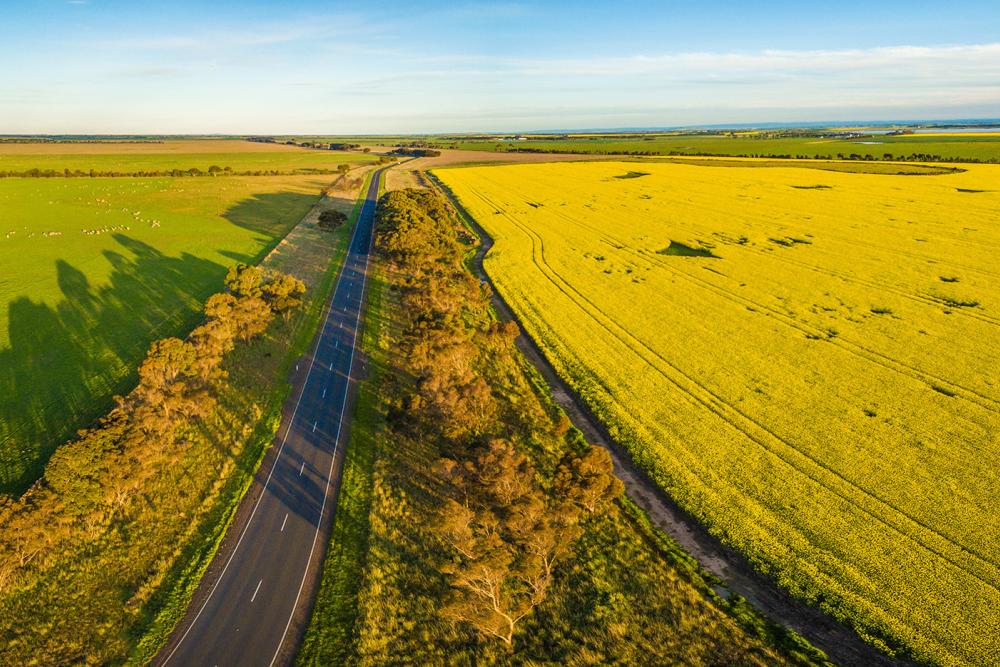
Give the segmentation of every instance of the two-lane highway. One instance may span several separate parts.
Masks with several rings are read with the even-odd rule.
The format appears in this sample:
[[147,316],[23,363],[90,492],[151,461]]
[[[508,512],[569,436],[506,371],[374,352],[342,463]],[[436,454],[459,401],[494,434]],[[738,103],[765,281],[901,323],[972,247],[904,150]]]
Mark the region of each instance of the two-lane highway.
[[219,575],[203,582],[193,606],[158,658],[159,664],[175,666],[245,666],[281,664],[289,661],[299,638],[327,540],[348,433],[345,423],[363,306],[381,169],[372,176],[333,295],[310,353],[302,361],[308,369],[300,385],[292,392],[292,402],[273,445],[278,450],[265,477],[262,469],[255,484],[263,486],[245,522],[234,523],[230,531],[240,531],[234,548],[220,553],[212,567]]

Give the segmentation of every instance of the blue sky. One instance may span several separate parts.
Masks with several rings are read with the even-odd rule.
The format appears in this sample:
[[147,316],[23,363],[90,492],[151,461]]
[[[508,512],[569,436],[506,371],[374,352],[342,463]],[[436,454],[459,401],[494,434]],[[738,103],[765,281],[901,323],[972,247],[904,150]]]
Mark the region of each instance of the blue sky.
[[5,0],[0,22],[0,133],[358,133],[516,130],[763,122],[1000,116],[1000,2],[993,1],[741,2],[438,2],[422,5],[417,2],[177,2],[90,0]]

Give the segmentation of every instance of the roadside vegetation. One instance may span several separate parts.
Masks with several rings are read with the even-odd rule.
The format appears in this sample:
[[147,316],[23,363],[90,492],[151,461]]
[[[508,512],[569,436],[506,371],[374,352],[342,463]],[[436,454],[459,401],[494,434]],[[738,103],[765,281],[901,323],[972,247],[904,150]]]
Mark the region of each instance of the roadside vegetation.
[[996,301],[1000,288],[996,265],[999,166],[969,164],[963,173],[924,176],[822,172],[810,169],[720,167],[642,162],[643,177],[633,178],[635,162],[575,163],[441,169],[435,172],[496,242],[483,265],[549,361],[658,485],[723,542],[736,548],[786,590],[852,625],[871,643],[895,655],[940,664],[986,664],[1000,649],[1000,561],[997,557],[995,479],[990,462],[999,455],[1000,393],[987,372],[1000,350]]
[[321,589],[298,661],[305,665],[346,664],[594,664],[822,664],[823,657],[792,634],[761,621],[740,600],[721,600],[692,562],[624,499],[605,450],[589,445],[550,399],[543,381],[515,348],[516,325],[498,323],[489,307],[489,290],[473,277],[464,264],[477,243],[441,198],[427,191],[407,190],[387,193],[380,202],[376,232],[377,259],[363,341],[371,374],[362,385]]
[[0,265],[10,268],[0,281],[0,494],[17,495],[37,479],[55,447],[111,408],[113,395],[125,393],[137,382],[136,368],[153,339],[183,334],[198,323],[202,306],[234,264],[259,262],[314,205],[331,178],[299,177],[232,177],[185,179],[8,179],[0,181],[0,208],[4,209],[0,232]]
[[[229,270],[226,291],[207,299],[201,324],[185,338],[168,338],[155,342],[138,370],[139,387],[117,400],[117,408],[74,440],[58,448],[41,479],[19,498],[0,501],[0,664],[146,663],[151,659],[184,611],[280,421],[281,407],[290,388],[285,377],[312,338],[347,243],[350,225],[322,232],[311,219],[295,228],[258,268],[244,265]],[[345,206],[332,195],[323,206]]]

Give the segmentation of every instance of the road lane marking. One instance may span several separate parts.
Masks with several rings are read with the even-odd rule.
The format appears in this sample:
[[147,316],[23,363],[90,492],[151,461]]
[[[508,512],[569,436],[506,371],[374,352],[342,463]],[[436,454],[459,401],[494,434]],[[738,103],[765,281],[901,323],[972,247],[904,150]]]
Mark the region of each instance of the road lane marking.
[[288,516],[288,512],[286,514],[281,525],[279,532],[283,532],[285,526],[287,521]]
[[300,477],[303,473],[305,463],[303,460],[301,467],[300,465],[300,470],[299,475]]
[[[234,548],[222,569],[221,573],[194,618],[164,661],[164,666],[168,663],[184,643],[191,631],[197,623],[218,589],[219,582],[222,581],[228,569],[238,552],[242,542],[248,532],[250,527],[263,499],[268,495],[263,492],[258,498],[248,519],[242,530]],[[296,414],[307,386],[315,360],[315,355],[310,355],[306,378],[302,386],[292,414],[287,426],[274,462],[264,483],[264,491],[268,487],[284,448]],[[291,615],[271,662],[272,666],[277,658],[291,622]],[[371,197],[372,191],[370,187],[358,219],[360,221],[366,207],[370,204],[374,205],[375,200]],[[333,298],[325,304],[325,320],[328,321],[333,312]],[[365,270],[367,270],[368,256],[371,251],[374,233],[369,238],[368,252],[365,256]],[[309,563],[311,563],[312,557],[319,534],[318,526],[310,553]],[[295,606],[297,607],[298,601],[301,594],[305,579],[305,573],[296,598]],[[323,507],[325,511],[326,497],[330,481],[328,476],[327,483],[327,491],[325,491]],[[361,224],[356,224],[353,232],[355,236],[361,228]],[[338,284],[343,275],[343,266],[341,274],[338,278]],[[353,363],[353,349],[350,362]],[[338,326],[344,327],[341,321]],[[346,405],[346,393],[344,399]],[[338,442],[339,440],[339,428],[338,430]],[[333,463],[331,461],[331,472]]]
[[[280,653],[299,602],[315,551],[326,506],[343,423],[343,417],[348,396],[357,338],[355,333],[347,369],[347,389],[344,393],[340,412],[334,450],[329,467],[320,515],[316,525],[313,542],[295,601],[281,638],[269,666],[273,667]],[[359,222],[365,207],[370,203],[374,206],[376,199],[371,197],[373,189],[377,198],[379,176],[384,169],[376,173],[373,183],[369,186],[368,195],[359,217]],[[367,250],[364,256],[363,273],[366,274],[374,238],[374,227],[369,238]],[[359,308],[356,315],[355,332],[360,321],[361,309]],[[361,227],[357,224],[355,232]]]
[[312,428],[312,432],[315,432],[317,427],[317,422],[314,421],[313,427]]
[[327,391],[327,389],[324,389],[322,393],[322,398],[325,398]]
[[255,600],[257,593],[258,593],[262,583],[262,579],[259,581],[251,598],[251,604]]

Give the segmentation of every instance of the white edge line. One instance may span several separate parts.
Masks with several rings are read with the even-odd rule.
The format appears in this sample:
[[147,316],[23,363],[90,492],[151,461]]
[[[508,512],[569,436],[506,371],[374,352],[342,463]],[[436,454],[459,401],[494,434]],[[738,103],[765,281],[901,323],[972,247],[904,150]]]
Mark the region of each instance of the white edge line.
[[[283,451],[287,438],[293,423],[306,388],[315,362],[315,353],[311,356],[309,368],[291,417],[288,424],[280,446],[271,468],[266,479],[261,493],[256,502],[249,518],[241,533],[237,543],[212,587],[212,588],[198,612],[174,647],[164,660],[162,664],[164,666],[168,663],[196,624],[198,620],[212,598],[237,552],[250,526],[263,498],[265,497],[268,485]],[[347,265],[350,251],[345,256],[337,282],[325,309],[326,312],[324,320],[328,319],[341,277]],[[353,244],[361,225],[356,224],[352,237],[351,246]],[[288,628],[287,624],[278,647],[279,652]],[[369,255],[374,235],[374,228],[369,245]],[[298,598],[301,593],[302,586],[300,584],[299,594],[296,598],[295,607],[298,603]],[[368,258],[366,254],[365,265],[367,272]],[[271,662],[272,665],[278,654],[277,651]],[[324,494],[324,500],[323,507],[325,510],[326,497]],[[353,363],[353,350],[352,348],[351,363]],[[311,550],[309,561],[311,564],[312,554]],[[321,509],[320,519],[322,520],[323,513]],[[329,477],[327,483],[327,490],[329,486]],[[313,549],[315,546],[315,536],[314,538]],[[345,404],[347,393],[345,390]],[[338,443],[339,441],[339,427],[338,429]],[[309,562],[305,570],[308,571]],[[305,580],[305,574],[303,577],[303,585]],[[336,452],[336,446],[335,444],[334,456]],[[289,619],[289,626],[291,621],[291,616]],[[358,319],[361,317],[359,311]],[[317,350],[319,341],[317,339]],[[369,191],[366,195],[366,202]],[[364,208],[364,202],[361,207]],[[378,179],[376,176],[376,183]]]
[[[295,615],[313,557],[320,532],[327,502],[329,489],[342,429],[344,413],[349,392],[345,389],[341,408],[335,445],[327,477],[322,506],[309,556],[291,613],[269,667],[273,666],[279,655],[291,623]],[[353,368],[353,360],[355,355],[357,336],[357,330],[361,315],[361,309],[359,307],[352,337],[352,344],[347,376],[348,390]],[[374,236],[374,218],[372,224],[372,233],[370,237],[364,265],[365,286],[367,282],[367,272]],[[378,183],[381,173],[377,172],[373,182],[376,194],[375,205],[377,205]],[[366,288],[362,287],[362,297]],[[348,262],[345,257],[345,267]]]

